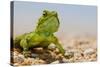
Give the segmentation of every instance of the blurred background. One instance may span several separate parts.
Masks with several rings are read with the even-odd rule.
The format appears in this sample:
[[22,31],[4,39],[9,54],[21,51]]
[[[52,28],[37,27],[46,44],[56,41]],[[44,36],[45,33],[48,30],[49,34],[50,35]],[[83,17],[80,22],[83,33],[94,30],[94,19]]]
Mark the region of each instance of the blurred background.
[[44,10],[57,11],[58,13],[59,18],[60,22],[60,26],[58,32],[54,33],[59,37],[60,37],[60,38],[64,36],[64,37],[67,36],[72,35],[70,36],[75,35],[89,35],[96,36],[97,34],[97,7],[95,6],[78,5],[65,4],[61,4],[47,3],[43,3],[27,2],[15,1],[14,4],[14,33],[13,33],[15,38],[16,34],[17,35],[33,31],[35,28],[39,18],[42,14],[43,10]]

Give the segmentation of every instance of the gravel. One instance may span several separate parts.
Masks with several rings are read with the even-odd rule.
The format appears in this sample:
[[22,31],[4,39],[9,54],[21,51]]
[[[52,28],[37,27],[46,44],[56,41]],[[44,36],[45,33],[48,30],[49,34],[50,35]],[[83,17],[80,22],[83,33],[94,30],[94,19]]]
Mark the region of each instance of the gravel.
[[17,55],[19,56],[14,56],[14,63],[21,63],[25,60],[24,59],[23,55]]
[[[16,49],[15,47],[13,52],[12,50],[12,54],[13,60],[12,64],[16,66],[27,65],[34,65],[47,64],[51,64],[66,63],[81,62],[85,62],[96,61],[97,59],[97,49],[96,40],[92,38],[86,38],[86,40],[81,38],[77,39],[79,38],[74,39],[76,38],[70,38],[75,40],[67,40],[69,41],[63,40],[67,42],[64,44],[64,49],[66,50],[65,52],[65,56],[64,56],[60,53],[58,49],[55,45],[56,44],[50,44],[48,47],[48,49],[38,48],[33,48],[31,51],[31,57],[25,58],[20,49]],[[72,44],[72,46],[69,45]],[[70,43],[71,42],[73,43]],[[68,47],[69,46],[71,47]]]

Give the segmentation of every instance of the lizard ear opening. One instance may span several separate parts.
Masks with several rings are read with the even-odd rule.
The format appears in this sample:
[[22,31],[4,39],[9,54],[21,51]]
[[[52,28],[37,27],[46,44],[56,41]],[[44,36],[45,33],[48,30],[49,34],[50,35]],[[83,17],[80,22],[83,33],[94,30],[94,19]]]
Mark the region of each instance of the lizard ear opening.
[[56,11],[52,11],[52,14],[57,17],[57,12]]

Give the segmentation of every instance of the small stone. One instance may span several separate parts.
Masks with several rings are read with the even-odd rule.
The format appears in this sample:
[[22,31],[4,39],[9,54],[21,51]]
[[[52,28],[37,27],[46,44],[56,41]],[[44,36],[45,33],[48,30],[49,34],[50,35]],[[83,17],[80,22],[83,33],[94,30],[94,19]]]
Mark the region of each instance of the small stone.
[[46,64],[46,62],[44,60],[37,58],[33,60],[35,61],[32,62],[32,64]]
[[33,60],[34,62],[34,58],[26,58],[22,64],[23,65],[31,65],[32,63]]
[[68,63],[69,62],[68,59],[64,58],[62,60],[63,63]]
[[53,50],[56,48],[55,43],[54,45],[53,43],[49,45],[48,48],[48,49]]
[[80,57],[85,55],[84,54],[80,52],[78,52],[74,53],[75,58],[76,57]]
[[62,60],[61,59],[65,57],[61,54],[59,54],[57,55],[58,59]]
[[18,66],[19,64],[18,63],[14,63],[14,66]]
[[13,52],[13,56],[18,56],[18,53],[17,52]]
[[44,52],[43,48],[39,47],[37,48],[33,48],[33,51],[31,52],[36,53],[43,53]]
[[24,55],[19,54],[18,56],[22,58],[24,58]]
[[13,48],[13,51],[16,52],[20,53],[21,51],[21,49],[17,48]]
[[57,55],[53,52],[50,53],[52,58],[55,58],[56,56]]
[[51,63],[52,64],[56,64],[60,63],[58,60]]
[[68,58],[68,62],[72,63],[73,61],[74,63],[74,57],[73,57],[69,59]]
[[91,54],[91,58],[97,58],[97,54],[93,54],[92,56]]
[[43,64],[47,63],[45,61],[40,59],[38,63]]
[[31,54],[33,58],[39,57],[38,56],[38,54],[33,53]]
[[84,52],[84,55],[90,55],[96,52],[92,49],[90,47],[88,50],[87,48]]
[[58,48],[57,47],[54,51],[54,53],[59,54],[60,53]]
[[74,57],[74,52],[65,52],[65,57],[69,59],[70,58]]
[[16,56],[14,56],[14,63],[22,63],[24,60],[24,56],[20,55]]

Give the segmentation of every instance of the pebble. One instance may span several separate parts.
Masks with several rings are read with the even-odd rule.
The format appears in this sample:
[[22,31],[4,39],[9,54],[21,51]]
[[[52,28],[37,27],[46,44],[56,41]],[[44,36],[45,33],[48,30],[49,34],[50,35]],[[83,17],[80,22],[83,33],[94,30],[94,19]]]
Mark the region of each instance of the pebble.
[[62,60],[63,63],[68,63],[69,62],[68,59],[64,58]]
[[92,53],[91,58],[96,58],[97,56],[97,54],[93,54]]
[[18,66],[19,64],[18,63],[14,63],[14,66]]
[[14,56],[14,63],[22,63],[24,60],[24,56],[22,55],[17,55],[19,56]]
[[37,48],[33,48],[33,53],[43,53],[44,49],[43,51],[43,48],[39,47]]
[[89,48],[84,51],[84,55],[90,55],[94,53],[95,51],[93,49]]
[[31,63],[34,64],[45,64],[47,63],[43,60],[38,58],[37,59],[33,59],[35,60]]
[[48,49],[53,50],[56,48],[56,45],[52,43],[52,45],[51,43],[48,47]]
[[54,53],[59,54],[60,53],[58,48],[57,47],[54,51]]
[[38,56],[38,54],[33,53],[31,54],[33,58],[39,57]]
[[44,60],[40,59],[38,62],[38,64],[45,64],[46,62]]
[[18,56],[22,58],[24,58],[24,55],[19,54]]
[[84,56],[83,53],[79,52],[75,52],[77,53],[74,53],[74,57],[79,57]]
[[65,55],[65,57],[69,59],[70,58],[74,57],[74,52],[67,52],[66,50]]
[[21,64],[24,65],[31,65],[32,63],[33,60],[34,62],[34,58],[25,58],[23,63]]
[[56,64],[60,63],[59,60],[57,60],[51,63],[52,64]]
[[18,56],[18,52],[14,51],[16,52],[13,52],[13,56]]

